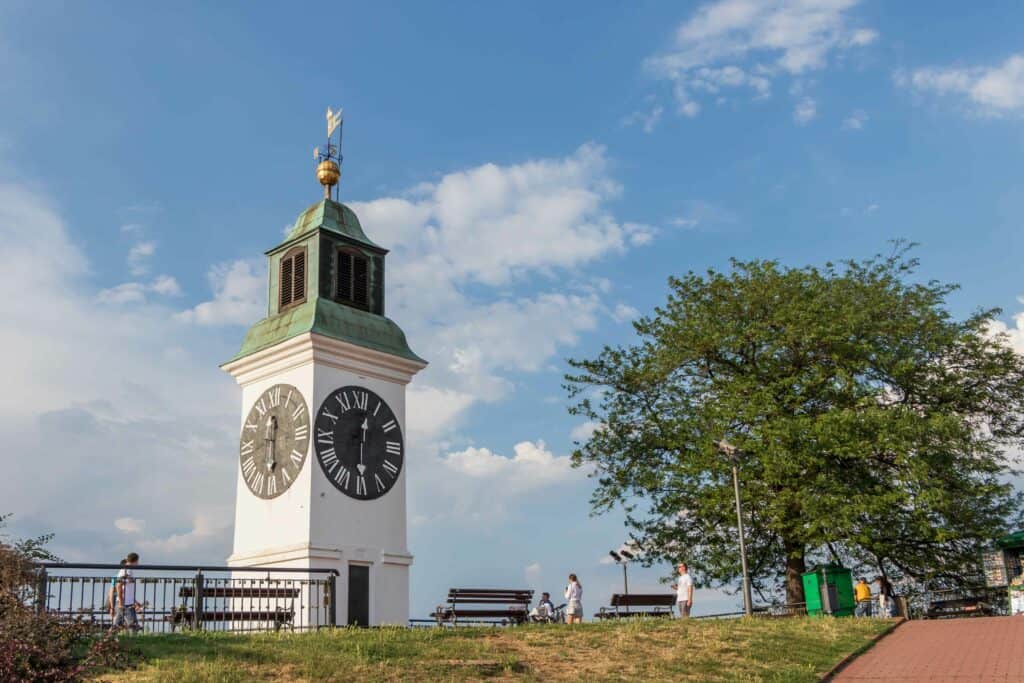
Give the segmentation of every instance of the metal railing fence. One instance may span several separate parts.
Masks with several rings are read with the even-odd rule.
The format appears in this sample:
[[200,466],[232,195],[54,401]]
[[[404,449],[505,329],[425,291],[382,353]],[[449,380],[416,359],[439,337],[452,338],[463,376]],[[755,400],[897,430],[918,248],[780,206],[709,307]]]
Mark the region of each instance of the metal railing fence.
[[[336,625],[336,596],[338,571],[331,569],[170,565],[141,565],[129,566],[134,580],[134,600],[139,632],[162,633],[186,630],[249,632],[288,630],[309,630]],[[111,564],[39,563],[34,589],[26,598],[37,610],[68,620],[89,624],[98,631],[112,628],[116,611],[111,604],[111,597],[116,591],[116,577],[123,566]]]

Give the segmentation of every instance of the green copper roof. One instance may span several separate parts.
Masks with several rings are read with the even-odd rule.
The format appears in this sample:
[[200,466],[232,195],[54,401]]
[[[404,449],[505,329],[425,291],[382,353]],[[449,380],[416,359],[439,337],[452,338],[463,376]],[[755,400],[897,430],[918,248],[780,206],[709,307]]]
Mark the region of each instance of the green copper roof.
[[996,542],[999,547],[1004,548],[1019,548],[1024,547],[1024,531],[1017,531],[1001,538]]
[[312,332],[417,362],[426,362],[411,350],[401,329],[389,318],[360,310],[320,297],[314,297],[309,301],[277,315],[265,318],[250,328],[240,350],[232,360],[238,359],[304,333]]
[[285,244],[319,227],[347,237],[370,247],[383,251],[382,247],[375,244],[366,236],[356,215],[349,207],[329,199],[324,199],[307,208],[298,218],[285,240]]

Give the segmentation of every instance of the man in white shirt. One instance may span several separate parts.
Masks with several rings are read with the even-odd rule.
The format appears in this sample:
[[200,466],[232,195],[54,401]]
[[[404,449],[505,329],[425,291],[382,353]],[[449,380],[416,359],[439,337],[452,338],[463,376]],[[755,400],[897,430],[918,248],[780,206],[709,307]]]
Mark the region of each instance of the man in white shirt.
[[112,627],[115,630],[122,627],[127,627],[133,631],[141,630],[136,611],[137,604],[135,578],[131,570],[140,561],[137,553],[129,553],[125,559],[125,564],[117,575],[116,590],[117,608]]
[[680,618],[685,618],[689,617],[692,605],[693,593],[693,582],[692,578],[688,573],[687,565],[681,562],[678,567],[679,576],[676,584],[671,585],[677,592],[677,603]]

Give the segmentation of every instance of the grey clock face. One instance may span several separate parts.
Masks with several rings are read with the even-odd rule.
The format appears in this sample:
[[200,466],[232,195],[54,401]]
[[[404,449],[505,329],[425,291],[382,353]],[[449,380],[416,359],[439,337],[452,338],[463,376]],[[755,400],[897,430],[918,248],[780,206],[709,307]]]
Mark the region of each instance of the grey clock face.
[[321,404],[314,421],[314,443],[318,461],[326,477],[341,493],[358,500],[372,500],[387,494],[397,481],[404,461],[404,441],[398,420],[389,406],[381,397],[368,389],[358,386],[346,386],[333,391]]
[[239,450],[241,471],[245,482],[251,492],[260,498],[269,499],[277,497],[287,490],[297,478],[305,462],[310,442],[310,415],[304,398],[298,389],[289,384],[277,384],[268,389],[256,399],[242,427]]

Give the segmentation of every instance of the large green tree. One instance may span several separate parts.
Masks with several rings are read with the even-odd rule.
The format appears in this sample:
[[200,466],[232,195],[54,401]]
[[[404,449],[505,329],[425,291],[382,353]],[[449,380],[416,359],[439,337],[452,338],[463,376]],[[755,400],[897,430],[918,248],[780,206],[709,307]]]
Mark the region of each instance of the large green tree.
[[1024,430],[1024,362],[1003,339],[989,332],[997,309],[981,310],[960,321],[950,314],[946,302],[955,285],[913,280],[917,262],[907,256],[908,245],[899,244],[890,257],[790,269],[772,261],[733,262],[731,271],[671,278],[667,304],[634,324],[640,340],[628,347],[606,347],[595,359],[570,361],[574,371],[566,378],[574,412],[602,425],[573,454],[575,465],[593,465],[597,484],[592,501],[596,512],[624,506],[632,534],[650,562],[686,559],[706,584],[735,582],[739,571],[730,462],[715,445],[723,438],[738,448],[748,550],[755,589],[762,593],[784,586],[788,603],[804,601],[800,574],[817,558],[869,564],[895,576],[967,582],[977,570],[979,551],[1015,520],[1019,498],[1007,481],[1011,463],[1005,452],[1021,443]]

